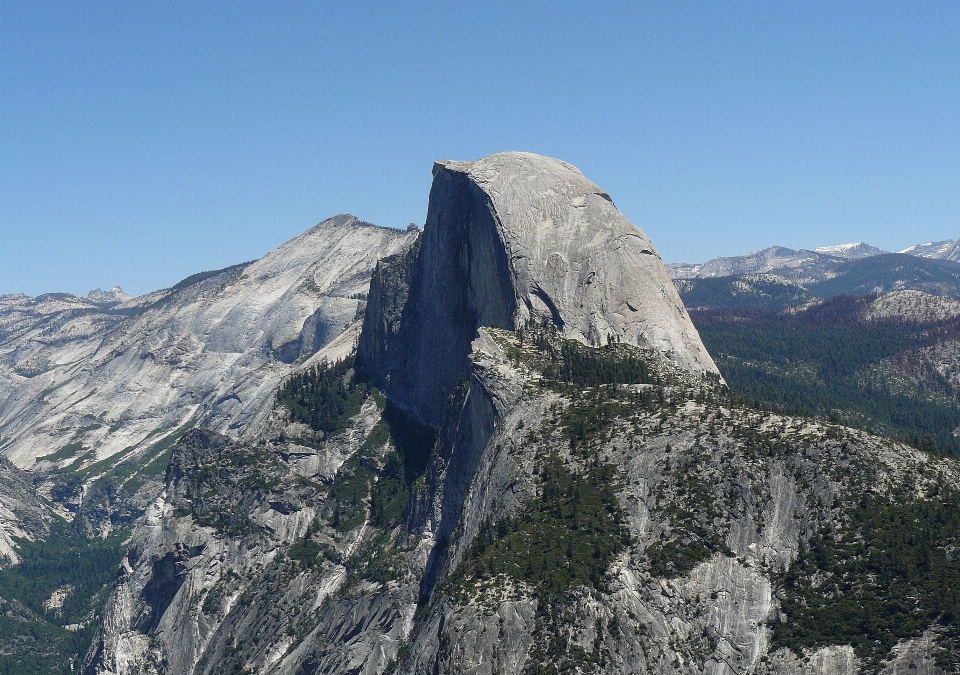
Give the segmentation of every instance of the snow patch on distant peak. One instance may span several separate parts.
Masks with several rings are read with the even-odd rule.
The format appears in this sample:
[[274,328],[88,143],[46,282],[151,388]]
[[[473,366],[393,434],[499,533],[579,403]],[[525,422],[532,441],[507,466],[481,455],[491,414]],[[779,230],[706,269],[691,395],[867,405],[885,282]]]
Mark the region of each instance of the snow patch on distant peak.
[[849,259],[859,259],[879,255],[887,252],[862,242],[856,242],[816,248],[816,253]]
[[98,288],[89,292],[87,298],[96,302],[123,302],[136,297],[125,293],[119,285],[115,285],[110,291],[104,291]]
[[934,259],[943,259],[955,261],[960,261],[960,240],[943,240],[945,241],[929,242],[912,246],[900,251],[902,253],[922,257]]

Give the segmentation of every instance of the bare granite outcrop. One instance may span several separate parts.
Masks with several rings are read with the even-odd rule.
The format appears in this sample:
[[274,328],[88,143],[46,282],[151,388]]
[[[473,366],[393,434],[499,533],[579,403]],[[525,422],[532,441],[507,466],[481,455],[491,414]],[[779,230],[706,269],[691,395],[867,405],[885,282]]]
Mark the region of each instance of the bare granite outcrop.
[[481,326],[515,329],[533,322],[550,321],[565,337],[595,346],[618,342],[652,349],[673,366],[692,373],[718,375],[652,242],[622,215],[605,192],[569,163],[529,153],[507,152],[473,162],[438,161],[435,165],[427,219],[420,241],[402,256],[380,262],[371,285],[370,305],[359,347],[358,363],[396,403],[418,415],[425,424],[438,427],[444,403],[458,379],[467,372],[471,344]]
[[[339,433],[318,434],[272,401],[236,417],[232,437],[194,429],[174,447],[161,494],[137,525],[83,672],[89,675],[260,673],[271,675],[577,673],[662,673],[666,675],[851,675],[862,672],[941,674],[952,637],[934,623],[878,647],[837,637],[803,641],[776,629],[791,615],[789,584],[803,584],[814,599],[823,576],[799,565],[815,537],[838,532],[864,539],[865,503],[939,499],[960,489],[958,462],[838,425],[741,407],[728,394],[651,242],[616,210],[609,196],[567,163],[524,153],[502,153],[477,162],[437,162],[426,227],[393,247],[374,269],[354,370],[343,375],[343,385],[366,378],[363,405]],[[355,323],[303,364],[353,352]],[[409,445],[410,429],[425,426],[427,443]]]

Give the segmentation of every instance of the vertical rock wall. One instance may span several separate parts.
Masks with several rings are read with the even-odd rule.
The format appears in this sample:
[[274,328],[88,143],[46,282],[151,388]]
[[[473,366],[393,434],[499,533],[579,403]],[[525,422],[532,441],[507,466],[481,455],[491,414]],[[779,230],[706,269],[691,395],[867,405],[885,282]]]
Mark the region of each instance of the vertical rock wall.
[[493,214],[483,193],[466,174],[448,171],[439,164],[435,166],[427,223],[419,240],[403,255],[381,261],[372,280],[368,307],[358,353],[358,365],[400,406],[412,411],[427,425],[438,427],[444,402],[456,383],[469,369],[470,346],[479,326],[486,325],[513,328],[516,303],[508,262]]
[[476,162],[436,162],[427,220],[420,242],[401,259],[383,260],[374,278],[357,362],[393,400],[431,426],[438,426],[443,403],[458,379],[467,372],[470,345],[481,325],[515,329],[531,321],[549,320],[567,337],[597,346],[613,340],[653,349],[674,367],[697,374],[718,374],[696,331],[663,264],[649,239],[617,210],[608,195],[569,164],[530,153],[501,153]]

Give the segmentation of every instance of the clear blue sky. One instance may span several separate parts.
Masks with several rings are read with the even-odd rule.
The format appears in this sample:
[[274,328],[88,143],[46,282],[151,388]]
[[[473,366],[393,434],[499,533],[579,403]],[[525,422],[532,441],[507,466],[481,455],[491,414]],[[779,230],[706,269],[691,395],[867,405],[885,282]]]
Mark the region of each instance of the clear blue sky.
[[568,160],[608,191],[625,215],[648,233],[666,260],[696,262],[773,245],[808,247],[862,240],[893,251],[918,242],[960,237],[960,3],[820,3],[383,2],[6,2],[0,3],[0,293],[75,292],[117,284],[136,294],[171,285],[189,274],[258,257],[325,218],[344,211],[388,227],[424,222],[433,159],[474,159],[503,150],[528,150]]

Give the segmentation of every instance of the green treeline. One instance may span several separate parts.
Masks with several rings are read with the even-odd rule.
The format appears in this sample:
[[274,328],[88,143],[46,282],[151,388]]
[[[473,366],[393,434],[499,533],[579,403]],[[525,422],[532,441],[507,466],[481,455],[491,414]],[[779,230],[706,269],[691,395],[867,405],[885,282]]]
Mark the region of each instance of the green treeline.
[[[374,525],[388,530],[400,524],[413,485],[425,472],[436,438],[436,432],[421,424],[408,413],[385,401],[381,417],[359,450],[346,461],[331,484],[330,496],[331,508],[331,525],[342,531],[347,531],[363,523],[366,516],[365,501],[369,495],[370,518]],[[379,459],[380,450],[389,440],[393,448]]]
[[558,348],[545,349],[541,352],[549,358],[549,363],[543,371],[543,375],[547,379],[590,387],[606,384],[641,383],[652,383],[652,380],[646,362],[629,348],[613,344],[600,348],[590,348],[576,341],[564,340]]
[[866,322],[861,319],[865,301],[861,298],[839,297],[797,315],[779,315],[750,311],[709,310],[691,312],[700,335],[734,394],[737,403],[780,410],[788,413],[819,416],[902,440],[928,449],[957,454],[960,446],[952,431],[960,426],[960,406],[956,401],[956,393],[944,378],[926,378],[936,384],[920,384],[896,372],[886,361],[907,350],[925,347],[960,331],[954,324],[934,328],[894,320]]
[[932,624],[939,624],[945,632],[939,643],[952,647],[939,654],[940,667],[955,673],[960,644],[960,560],[955,553],[960,540],[960,493],[939,483],[926,499],[910,499],[906,489],[892,499],[866,494],[848,508],[844,525],[834,530],[823,531],[812,538],[796,560],[778,581],[783,591],[781,604],[785,619],[773,624],[773,647],[786,646],[796,649],[834,644],[851,644],[870,672],[898,641],[919,635]]
[[697,465],[697,457],[691,463],[679,465],[665,477],[654,489],[656,500],[654,510],[670,524],[669,530],[645,549],[644,553],[650,564],[650,573],[656,577],[674,578],[686,574],[717,552],[733,555],[726,544],[727,528],[715,525],[724,519],[724,509],[715,495],[715,486]]
[[[534,351],[533,364],[547,381],[590,387],[608,384],[652,384],[660,381],[648,366],[649,357],[644,355],[638,348],[610,340],[606,346],[597,348],[587,346],[577,341],[563,338],[552,324],[546,323],[525,328],[516,332],[522,350],[529,347]],[[510,355],[516,360],[523,358],[524,354],[519,350]]]
[[277,394],[277,402],[290,410],[292,421],[309,425],[314,430],[329,433],[336,433],[345,429],[350,418],[358,413],[368,393],[367,385],[356,381],[350,374],[354,360],[352,356],[332,364],[323,362],[292,376],[283,383]]
[[[21,561],[19,565],[0,571],[0,635],[3,639],[4,651],[0,656],[0,675],[26,675],[58,673],[70,673],[70,659],[83,659],[99,625],[98,612],[112,586],[118,566],[126,549],[123,542],[129,532],[117,532],[104,539],[88,539],[73,526],[58,519],[53,522],[48,539],[35,541],[17,539]],[[69,590],[60,609],[46,610],[43,605],[57,589]],[[62,625],[81,624],[82,628],[75,631],[64,630]]]
[[813,299],[814,295],[798,284],[762,276],[753,276],[745,279],[740,276],[726,276],[685,279],[676,281],[677,288],[686,307],[691,308],[709,307],[715,309],[747,309],[768,312],[776,312],[788,307],[798,305]]
[[617,469],[611,464],[596,465],[584,473],[572,472],[557,456],[545,459],[540,472],[541,494],[530,502],[524,513],[515,518],[502,520],[494,525],[487,524],[481,529],[468,552],[466,561],[458,574],[480,580],[503,574],[535,584],[542,592],[555,595],[578,586],[604,588],[604,575],[614,556],[632,541],[617,496]]

